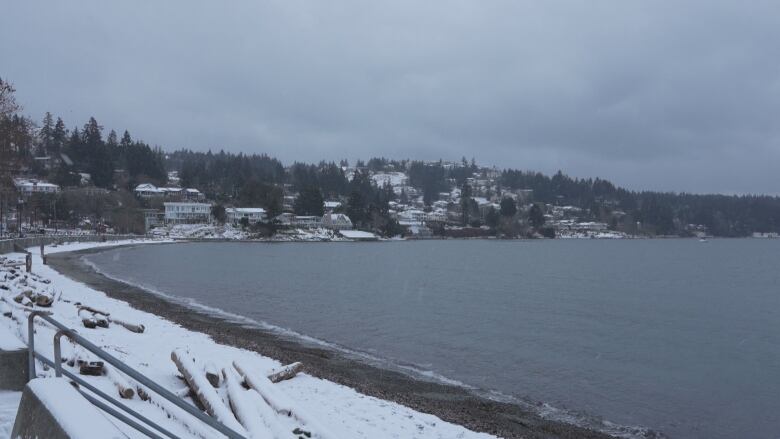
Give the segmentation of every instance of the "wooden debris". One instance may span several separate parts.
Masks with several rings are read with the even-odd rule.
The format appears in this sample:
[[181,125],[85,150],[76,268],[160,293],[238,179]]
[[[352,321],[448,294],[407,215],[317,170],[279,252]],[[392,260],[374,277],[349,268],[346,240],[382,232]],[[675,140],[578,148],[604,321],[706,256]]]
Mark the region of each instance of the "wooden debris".
[[258,415],[256,408],[251,400],[247,395],[248,391],[242,388],[239,383],[242,380],[231,370],[222,369],[222,374],[226,385],[229,402],[231,409],[235,416],[252,437],[259,439],[272,437],[270,433]]
[[303,368],[303,364],[300,362],[296,362],[285,366],[277,370],[273,371],[268,375],[268,379],[273,383],[277,383],[295,377]]
[[136,389],[140,399],[144,401],[148,401],[151,399],[147,392],[140,386],[136,386],[138,387]]
[[46,295],[40,294],[38,295],[37,295],[35,299],[35,303],[37,306],[44,307],[51,307],[51,306],[53,302],[52,298]]
[[267,377],[259,374],[253,374],[249,368],[237,361],[233,361],[234,367],[247,383],[253,389],[278,413],[283,415],[292,417],[302,423],[309,429],[317,434],[317,436],[323,439],[334,439],[337,437],[329,431],[313,417],[306,412],[299,409],[295,408],[293,402],[285,395],[277,390]]
[[132,332],[139,333],[143,333],[145,330],[145,326],[142,324],[134,324],[130,323],[114,318],[107,319],[112,323],[118,324],[119,325]]
[[79,366],[79,373],[82,375],[99,376],[103,375],[104,367],[104,363],[101,361],[90,361],[78,360],[77,362]]
[[205,375],[206,373],[206,378],[213,387],[218,388],[220,384],[220,373],[218,369],[214,364],[215,363],[208,361],[204,367]]
[[78,303],[77,306],[80,312],[82,310],[90,312],[93,314],[97,314],[102,315],[107,317],[111,314],[106,312]]
[[194,359],[188,352],[178,349],[171,352],[171,358],[180,372],[184,377],[186,382],[193,391],[201,403],[205,408],[207,413],[237,433],[245,435],[246,432],[230,411],[224,404],[219,396],[211,385],[206,379],[203,370],[196,364]]
[[98,327],[107,328],[109,327],[109,323],[106,319],[90,317],[88,318],[83,318],[82,321],[83,326],[90,329],[94,329]]
[[135,393],[133,389],[129,384],[125,378],[116,370],[112,367],[106,367],[105,370],[107,377],[116,385],[119,394],[122,398],[127,399],[132,399]]

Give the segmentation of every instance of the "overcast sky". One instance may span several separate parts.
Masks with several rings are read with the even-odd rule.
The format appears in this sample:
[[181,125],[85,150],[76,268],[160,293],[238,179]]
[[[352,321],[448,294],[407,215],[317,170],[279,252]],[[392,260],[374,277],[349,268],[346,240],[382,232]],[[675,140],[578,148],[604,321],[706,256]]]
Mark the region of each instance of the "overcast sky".
[[6,1],[0,13],[0,76],[13,82],[26,113],[39,121],[46,110],[62,117],[70,127],[94,115],[106,129],[128,129],[132,135],[170,150],[181,147],[267,153],[287,162],[379,157],[422,159],[475,157],[480,164],[553,172],[559,169],[576,177],[602,176],[629,188],[700,192],[780,194],[780,1],[495,1],[383,1],[347,0],[321,1],[34,1]]

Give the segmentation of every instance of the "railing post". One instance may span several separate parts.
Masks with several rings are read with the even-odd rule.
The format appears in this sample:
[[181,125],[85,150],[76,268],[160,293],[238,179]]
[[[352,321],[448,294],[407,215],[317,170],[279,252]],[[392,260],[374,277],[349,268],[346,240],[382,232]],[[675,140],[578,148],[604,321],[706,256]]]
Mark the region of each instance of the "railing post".
[[61,344],[61,337],[64,335],[68,335],[70,338],[70,330],[59,330],[54,337],[54,353],[55,373],[56,377],[62,377],[62,367]]
[[35,333],[34,326],[34,320],[36,316],[43,315],[49,315],[51,312],[38,310],[39,311],[32,311],[28,317],[28,373],[29,371],[28,381],[37,377],[35,359],[34,337]]
[[37,311],[33,311],[28,318],[28,370],[29,372],[28,381],[36,378],[36,370],[34,350],[34,319],[37,314]]

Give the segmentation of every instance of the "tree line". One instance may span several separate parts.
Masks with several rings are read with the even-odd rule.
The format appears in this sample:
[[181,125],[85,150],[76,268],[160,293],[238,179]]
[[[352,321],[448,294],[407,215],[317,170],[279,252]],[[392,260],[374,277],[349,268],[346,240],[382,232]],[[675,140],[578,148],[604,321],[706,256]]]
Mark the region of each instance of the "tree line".
[[[226,152],[197,152],[184,149],[165,154],[162,149],[133,138],[126,129],[120,137],[114,129],[107,132],[93,116],[82,126],[67,127],[62,119],[47,112],[39,124],[21,114],[21,106],[15,101],[13,85],[0,78],[0,218],[14,198],[12,177],[24,173],[47,179],[64,187],[81,185],[84,174],[89,174],[93,186],[127,192],[139,183],[167,184],[168,171],[178,171],[182,186],[198,188],[218,203],[263,207],[273,214],[282,213],[285,193],[300,194],[292,209],[299,214],[322,215],[322,200],[344,200],[342,209],[358,226],[391,232],[399,228],[389,214],[389,201],[410,202],[405,190],[396,195],[390,187],[377,185],[371,179],[371,172],[403,171],[407,174],[410,185],[420,193],[426,206],[432,205],[444,193],[458,187],[463,192],[459,208],[463,225],[483,223],[495,228],[517,214],[503,199],[502,192],[530,190],[532,195],[526,216],[543,222],[546,205],[569,205],[581,208],[580,219],[606,222],[612,229],[634,234],[663,235],[685,235],[692,232],[690,225],[704,226],[714,236],[746,236],[753,232],[780,232],[780,198],[766,195],[703,195],[682,193],[627,190],[601,178],[572,178],[559,171],[552,176],[509,168],[499,172],[480,167],[464,157],[459,163],[427,162],[376,157],[357,161],[347,174],[348,161],[292,164],[288,169],[277,159],[265,154],[237,154]],[[478,217],[474,201],[475,196],[497,198],[502,208]],[[478,194],[466,182],[473,178],[488,179],[488,172],[494,183]],[[76,211],[82,201],[72,200]]]

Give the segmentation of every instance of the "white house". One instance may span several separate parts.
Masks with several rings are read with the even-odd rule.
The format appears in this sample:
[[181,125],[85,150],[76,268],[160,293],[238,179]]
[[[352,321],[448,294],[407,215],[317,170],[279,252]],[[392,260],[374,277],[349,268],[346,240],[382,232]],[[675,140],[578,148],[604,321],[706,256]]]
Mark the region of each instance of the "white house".
[[159,196],[165,193],[159,189],[155,186],[148,183],[138,184],[134,190],[135,194],[140,197],[146,198],[155,196]]
[[317,228],[322,226],[322,217],[316,216],[298,216],[291,213],[283,213],[274,218],[279,224],[287,226],[303,228]]
[[291,221],[291,225],[295,227],[310,228],[317,228],[322,226],[322,217],[316,216],[294,216]]
[[34,179],[24,179],[20,178],[13,181],[17,189],[24,196],[28,196],[34,193],[57,193],[60,189],[58,185]]
[[353,224],[348,216],[344,214],[340,214],[326,213],[322,218],[322,226],[328,229],[335,230],[350,230],[353,228]]
[[403,221],[421,223],[426,220],[426,214],[423,210],[413,209],[409,209],[398,213],[398,218]]
[[148,183],[138,184],[134,190],[135,194],[141,198],[164,197],[173,199],[200,200],[206,198],[199,190],[192,188],[183,189],[178,187],[156,187],[155,185]]
[[236,224],[240,222],[242,218],[246,218],[249,224],[255,224],[258,222],[264,222],[266,219],[266,211],[262,208],[226,208],[225,210],[227,222],[234,224]]
[[168,224],[206,223],[210,222],[211,214],[211,205],[207,203],[187,202],[165,202],[165,222]]

